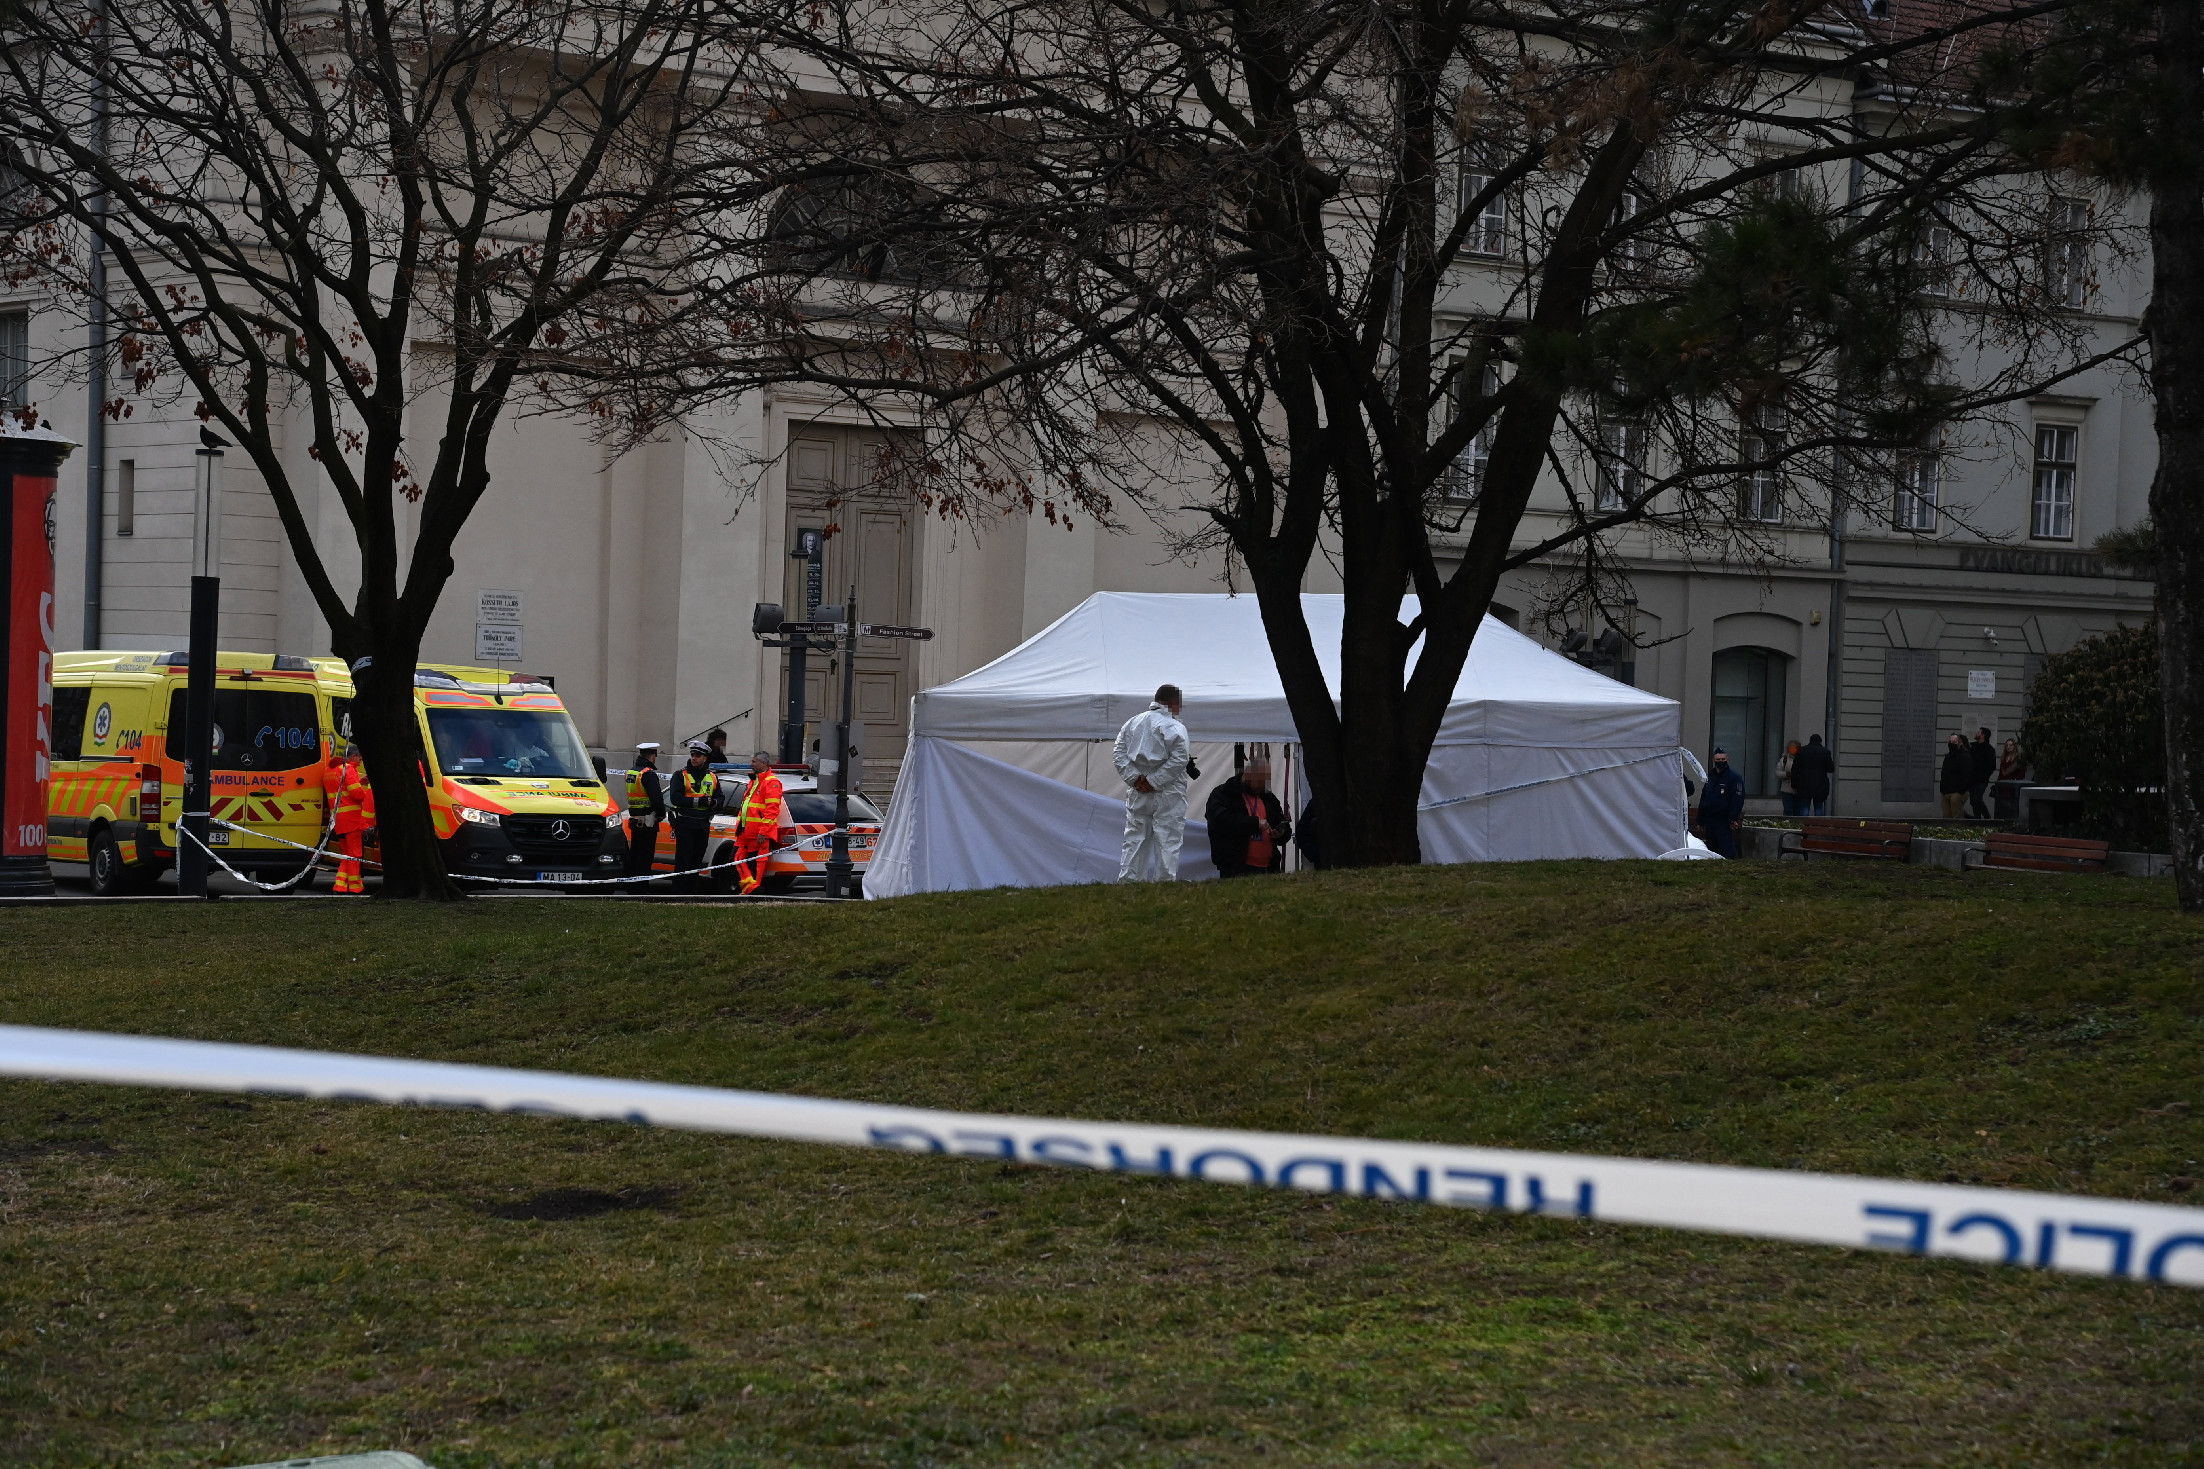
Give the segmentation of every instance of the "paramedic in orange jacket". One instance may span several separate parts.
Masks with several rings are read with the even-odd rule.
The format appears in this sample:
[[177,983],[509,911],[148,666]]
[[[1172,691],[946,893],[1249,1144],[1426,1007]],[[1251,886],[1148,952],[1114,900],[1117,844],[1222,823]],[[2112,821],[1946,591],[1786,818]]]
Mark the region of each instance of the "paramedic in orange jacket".
[[355,745],[347,744],[345,759],[335,773],[332,795],[334,802],[333,839],[340,856],[334,892],[338,894],[365,894],[360,862],[365,834],[376,826],[374,796]]
[[772,770],[770,753],[757,750],[751,762],[752,777],[739,816],[735,870],[742,893],[754,892],[765,877],[769,856],[777,846],[784,801],[784,787]]

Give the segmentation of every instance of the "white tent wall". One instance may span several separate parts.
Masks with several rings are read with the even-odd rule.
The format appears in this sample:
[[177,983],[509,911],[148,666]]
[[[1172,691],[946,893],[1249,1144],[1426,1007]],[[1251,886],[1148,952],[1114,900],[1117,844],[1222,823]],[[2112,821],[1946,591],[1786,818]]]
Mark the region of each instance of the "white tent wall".
[[[1122,801],[1126,789],[1114,766],[1114,741],[962,740],[962,747],[1088,792]],[[1212,788],[1232,777],[1232,742],[1216,743],[1196,739],[1192,744],[1194,762],[1202,775],[1189,786],[1189,810],[1202,811]]]
[[[873,898],[922,891],[1106,881],[1115,877],[1123,820],[1122,788],[1111,765],[1110,744],[1121,722],[1144,709],[1160,682],[1180,684],[1203,775],[1189,799],[1198,814],[1209,789],[1230,775],[1230,740],[1295,741],[1293,725],[1253,599],[1218,595],[1099,593],[1001,659],[914,698],[910,751],[864,889]],[[1581,668],[1489,617],[1481,628],[1426,771],[1418,825],[1427,860],[1441,862],[1597,857],[1654,857],[1685,843],[1676,704]],[[1334,688],[1342,598],[1311,594],[1303,605]],[[1203,823],[1190,819],[1181,877],[1212,877]]]

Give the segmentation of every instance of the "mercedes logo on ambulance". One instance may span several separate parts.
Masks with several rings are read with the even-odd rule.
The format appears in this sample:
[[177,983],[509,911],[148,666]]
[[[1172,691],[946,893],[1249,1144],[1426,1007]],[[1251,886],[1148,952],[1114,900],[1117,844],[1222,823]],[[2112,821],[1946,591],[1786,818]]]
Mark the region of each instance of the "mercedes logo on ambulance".
[[571,839],[573,829],[570,822],[563,817],[552,821],[550,828],[550,834],[555,841],[565,842]]

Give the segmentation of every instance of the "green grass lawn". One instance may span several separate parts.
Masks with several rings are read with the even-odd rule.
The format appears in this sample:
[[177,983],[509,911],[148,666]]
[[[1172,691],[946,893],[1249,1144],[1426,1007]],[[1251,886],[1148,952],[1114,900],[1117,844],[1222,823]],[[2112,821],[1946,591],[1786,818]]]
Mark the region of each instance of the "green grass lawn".
[[[2204,1464],[2204,1291],[1584,1223],[510,1117],[9,1081],[0,1085],[0,1463],[210,1466],[404,1446],[443,1469],[478,1466],[1416,1464],[1539,1465]],[[0,922],[0,1020],[441,1058],[963,1108],[1568,1149],[2196,1201],[2204,1156],[2204,924],[2175,913],[2169,884],[1828,864],[1532,864],[1185,887],[955,895],[836,909],[481,902],[448,910],[332,904],[10,910]]]

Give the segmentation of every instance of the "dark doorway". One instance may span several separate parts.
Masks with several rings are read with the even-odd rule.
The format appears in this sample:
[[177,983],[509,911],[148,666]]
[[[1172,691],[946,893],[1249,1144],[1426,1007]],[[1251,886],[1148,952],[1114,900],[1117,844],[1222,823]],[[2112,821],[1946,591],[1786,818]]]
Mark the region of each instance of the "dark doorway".
[[1783,744],[1788,656],[1769,648],[1741,647],[1716,652],[1713,662],[1712,745],[1725,748],[1749,795],[1760,797],[1776,796],[1775,772]]

